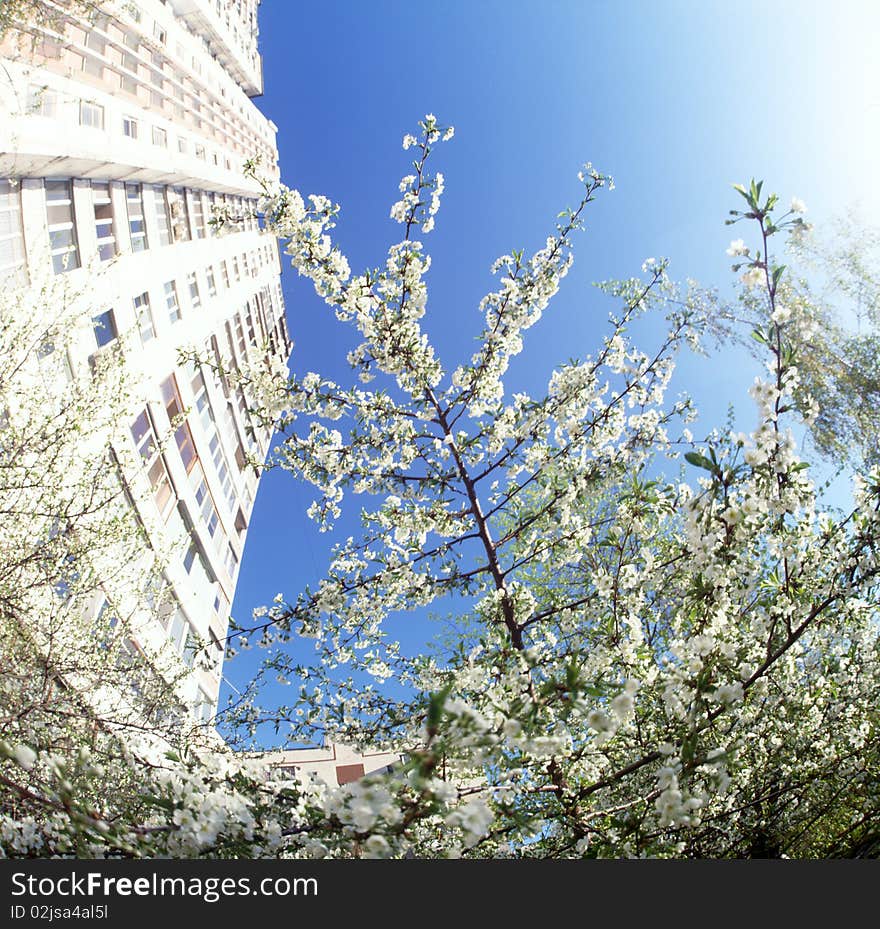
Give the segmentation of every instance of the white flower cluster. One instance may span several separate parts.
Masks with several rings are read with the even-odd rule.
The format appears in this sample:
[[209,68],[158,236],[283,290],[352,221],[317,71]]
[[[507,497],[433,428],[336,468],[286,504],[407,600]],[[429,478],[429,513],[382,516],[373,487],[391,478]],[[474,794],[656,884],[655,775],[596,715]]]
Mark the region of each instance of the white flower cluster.
[[699,811],[703,804],[703,800],[698,797],[687,797],[680,788],[676,768],[666,766],[659,770],[657,782],[660,793],[655,802],[655,808],[659,816],[660,827],[679,826],[694,826],[700,823]]
[[339,821],[342,825],[353,833],[364,834],[374,831],[384,831],[397,825],[402,816],[400,808],[394,796],[383,782],[370,779],[365,779],[328,791],[324,803],[324,811],[328,817]]
[[445,819],[446,824],[463,832],[463,839],[465,847],[471,847],[477,844],[488,832],[494,820],[494,814],[485,799],[477,797],[450,812]]

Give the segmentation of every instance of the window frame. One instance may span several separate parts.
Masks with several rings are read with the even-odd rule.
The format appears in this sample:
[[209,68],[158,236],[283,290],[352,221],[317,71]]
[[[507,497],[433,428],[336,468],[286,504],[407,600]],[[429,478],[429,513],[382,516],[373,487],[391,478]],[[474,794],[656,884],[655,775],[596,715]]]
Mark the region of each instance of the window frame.
[[[199,459],[192,432],[187,421],[187,412],[182,400],[176,376],[173,372],[159,384],[165,410],[174,433],[175,439],[184,469],[189,476]],[[175,422],[179,417],[184,417],[179,424],[175,426]]]
[[[143,192],[143,184],[126,182],[125,187],[126,209],[132,253],[140,253],[148,250],[150,246],[146,225]],[[132,207],[133,203],[139,212],[133,212]],[[136,191],[136,196],[132,197],[132,191]],[[140,224],[140,228],[136,229],[137,224]]]
[[79,125],[82,127],[95,129],[103,131],[105,127],[105,107],[91,100],[83,99],[79,99]]
[[[148,290],[134,296],[132,299],[136,322],[142,345],[145,346],[157,336],[150,298]],[[145,331],[149,334],[145,336]]]
[[[164,283],[164,293],[169,319],[172,325],[183,318],[175,279]],[[173,300],[173,309],[172,306],[172,298]]]
[[[140,456],[153,492],[153,498],[162,519],[166,524],[176,504],[176,494],[163,456],[155,427],[148,407],[144,407],[130,428],[130,432],[136,450]],[[139,434],[135,431],[138,424],[142,424],[144,428]]]
[[153,197],[159,233],[159,242],[160,246],[166,246],[174,243],[172,220],[171,213],[166,194],[167,188],[163,186],[152,185]]
[[187,276],[187,282],[191,308],[195,310],[199,309],[202,305],[200,288],[196,271],[192,271]]
[[[103,348],[113,343],[119,336],[118,326],[115,311],[112,306],[100,313],[92,315],[93,326],[93,333],[95,337],[98,349]],[[104,325],[105,317],[109,325]]]
[[[80,268],[79,245],[76,224],[76,214],[73,183],[72,179],[48,178],[43,181],[46,206],[47,224],[53,268],[55,275]],[[50,209],[58,210],[66,207],[70,217],[60,222],[50,222]],[[53,247],[53,234],[70,232],[70,243],[65,246]],[[50,199],[50,193],[61,189],[63,184],[67,196]]]
[[[0,213],[9,215],[9,231],[0,233],[0,279],[21,276],[26,269],[27,261],[24,234],[20,181],[10,178],[0,178]],[[3,257],[4,249],[8,249],[8,258]]]
[[[118,254],[118,244],[115,232],[115,219],[113,203],[112,189],[109,181],[98,181],[92,180],[90,184],[99,260],[103,261],[110,260]],[[98,207],[109,207],[109,215],[99,216]],[[111,249],[107,254],[103,253],[107,248]],[[108,233],[104,227],[109,227]]]

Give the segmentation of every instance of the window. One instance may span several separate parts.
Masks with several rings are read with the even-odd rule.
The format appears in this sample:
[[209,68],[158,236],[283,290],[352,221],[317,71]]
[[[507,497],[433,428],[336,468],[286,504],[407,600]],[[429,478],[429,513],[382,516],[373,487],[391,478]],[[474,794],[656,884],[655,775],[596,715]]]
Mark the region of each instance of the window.
[[214,225],[216,204],[216,199],[215,195],[212,191],[211,193],[206,193],[207,201],[207,220],[206,224],[208,237],[216,235],[216,230]]
[[194,707],[194,714],[196,718],[200,723],[205,724],[209,723],[214,714],[214,706],[213,702],[205,691],[200,686],[198,689],[198,698]]
[[175,281],[165,282],[164,288],[167,310],[171,324],[181,319],[181,314]]
[[167,33],[160,23],[156,22],[154,24],[154,37],[161,45],[165,45],[167,41]]
[[191,542],[183,559],[184,566],[187,573],[191,573],[193,566],[195,563],[198,553],[198,548],[195,542]]
[[186,633],[182,655],[184,663],[187,667],[192,667],[195,661],[195,657],[198,650],[198,640],[190,626]]
[[90,49],[101,55],[105,55],[106,41],[100,33],[93,29],[91,30],[86,30],[83,41],[83,46]]
[[252,305],[250,300],[247,300],[245,306],[245,317],[247,328],[247,333],[248,343],[252,345],[256,343],[256,338],[252,310]]
[[167,188],[167,195],[170,209],[172,228],[174,242],[190,241],[191,235],[183,191],[179,188]]
[[114,638],[114,631],[119,627],[119,616],[106,598],[103,595],[101,605],[95,617],[95,629],[98,636],[101,647],[105,649],[110,648]]
[[175,429],[175,439],[185,468],[188,474],[192,470],[198,459],[194,445],[191,430],[185,420],[175,427],[175,422],[185,416],[185,410],[181,400],[175,376],[171,374],[160,386],[162,395],[169,421]]
[[39,344],[35,351],[36,356],[38,361],[41,365],[54,354],[56,347],[52,340],[47,338]]
[[[224,651],[224,647],[220,640],[213,630],[209,628],[209,636],[212,649],[209,655],[214,666],[218,671],[223,659]],[[221,593],[219,593],[215,599],[215,612],[222,616],[227,613],[229,604],[228,599]]]
[[59,93],[44,86],[29,85],[29,94],[28,111],[34,115],[38,115],[52,119],[59,119]]
[[207,440],[210,452],[230,513],[235,512],[238,503],[231,477],[227,459],[221,443],[217,424],[204,379],[199,370],[194,370],[191,382],[192,389],[203,432]]
[[165,129],[157,126],[153,126],[152,131],[152,143],[157,146],[163,147],[167,147],[167,133]]
[[137,418],[131,430],[134,443],[145,465],[152,488],[156,504],[163,519],[167,519],[173,509],[174,495],[164,462],[159,449],[159,444],[148,411],[144,410]]
[[187,144],[186,140],[182,138],[178,138],[178,151],[182,154],[186,154],[187,150]]
[[103,130],[104,126],[104,107],[90,101],[80,100],[79,122],[81,126]]
[[99,258],[103,261],[111,259],[117,254],[117,248],[113,225],[113,210],[110,186],[108,182],[101,182],[91,181],[91,188]]
[[75,223],[72,182],[68,180],[45,180],[47,218],[53,267],[56,274],[71,270],[79,267],[79,261]]
[[221,264],[221,268],[224,285],[227,290],[230,286],[230,277],[229,273],[228,262],[224,260]]
[[99,79],[103,79],[104,73],[104,65],[100,60],[87,56],[82,59],[82,70],[87,73],[90,74]]
[[156,334],[153,321],[148,293],[145,292],[133,298],[133,303],[139,332],[142,344],[145,345],[154,338]]
[[123,116],[123,135],[131,139],[136,140],[138,136],[138,124],[136,119],[128,116]]
[[201,191],[190,191],[190,195],[192,204],[192,226],[194,233],[197,238],[205,238],[206,234],[205,227],[204,206]]
[[226,569],[230,577],[234,579],[239,560],[231,544],[227,544],[224,562]]
[[58,573],[53,588],[57,597],[64,602],[69,602],[73,596],[73,590],[81,576],[77,568],[76,556],[68,552],[57,569]]
[[20,193],[20,186],[16,180],[0,179],[0,279],[10,275],[19,275],[24,271],[25,260]]
[[203,145],[197,144],[195,146],[195,155],[197,159],[205,160],[205,149]]
[[178,653],[180,653],[185,644],[190,627],[181,609],[177,606],[167,630],[169,639]]
[[240,230],[244,229],[244,220],[241,197],[230,197],[228,200],[230,205],[232,218],[232,223],[236,229]]
[[102,347],[109,344],[117,338],[118,334],[114,312],[111,308],[93,317],[93,326],[94,332],[98,346]]
[[238,358],[242,359],[246,358],[246,345],[247,345],[244,333],[243,322],[241,312],[234,317],[235,330],[237,339],[238,351]]
[[218,548],[218,551],[222,551],[221,546],[225,547],[227,543],[226,535],[221,525],[214,501],[207,484],[204,471],[200,463],[195,461],[190,474],[190,485],[194,493],[201,515],[204,526]]
[[143,209],[142,188],[140,184],[126,184],[125,187],[131,245],[133,252],[139,252],[148,249],[148,244]]
[[197,309],[201,304],[199,288],[197,280],[196,273],[192,272],[187,276],[187,280],[192,308]]
[[155,210],[158,228],[160,245],[167,245],[171,244],[171,221],[169,209],[165,194],[164,188],[160,187],[152,187]]
[[217,297],[217,290],[213,267],[208,266],[206,270],[206,275],[208,287],[208,293],[210,297]]

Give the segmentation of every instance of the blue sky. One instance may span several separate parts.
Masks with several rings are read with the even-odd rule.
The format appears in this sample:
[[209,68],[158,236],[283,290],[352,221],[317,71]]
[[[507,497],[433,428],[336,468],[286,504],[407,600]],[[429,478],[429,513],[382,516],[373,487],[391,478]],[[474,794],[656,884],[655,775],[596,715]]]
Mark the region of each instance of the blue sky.
[[[426,240],[434,262],[429,277],[428,329],[448,369],[471,352],[480,321],[476,305],[492,284],[489,264],[511,248],[539,248],[560,211],[578,198],[577,169],[587,159],[615,177],[617,189],[594,204],[576,244],[574,268],[512,371],[511,386],[538,391],[557,363],[591,352],[601,334],[608,307],[589,286],[594,281],[637,274],[646,256],[669,256],[671,277],[691,277],[729,293],[732,276],[726,246],[747,229],[723,226],[727,210],[738,205],[730,185],[756,175],[787,202],[794,194],[808,202],[807,218],[819,226],[853,206],[870,218],[880,209],[880,187],[874,174],[880,148],[880,5],[875,2],[717,2],[713,0],[537,2],[478,0],[295,3],[290,0],[263,0],[259,18],[266,93],[256,103],[277,124],[282,180],[304,193],[323,193],[343,206],[336,236],[355,270],[379,264],[400,230],[387,214],[409,162],[400,140],[427,111],[456,128],[455,140],[439,147],[435,166],[446,175],[446,191],[435,231]],[[330,542],[304,516],[312,494],[285,473],[264,476],[251,523],[232,615],[241,620],[280,591],[291,597],[320,576]],[[346,379],[345,353],[351,344],[307,283],[287,268],[282,282],[294,347],[291,368]],[[752,424],[747,388],[756,370],[739,354],[683,363],[676,386],[695,395],[707,426],[722,424],[729,403],[734,402],[746,428]],[[235,684],[247,677],[253,658],[244,655],[227,664],[226,677]]]

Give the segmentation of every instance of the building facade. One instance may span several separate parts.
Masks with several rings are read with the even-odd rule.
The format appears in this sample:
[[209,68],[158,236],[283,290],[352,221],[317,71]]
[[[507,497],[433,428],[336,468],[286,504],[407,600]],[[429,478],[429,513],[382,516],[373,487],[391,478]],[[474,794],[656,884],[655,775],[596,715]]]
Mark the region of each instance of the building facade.
[[363,753],[344,745],[330,741],[321,747],[292,749],[266,753],[265,757],[272,766],[275,776],[279,780],[297,778],[304,779],[315,778],[331,786],[349,784],[371,774],[389,773],[403,768],[406,759],[398,753],[383,751],[368,751]]
[[[89,361],[124,339],[141,388],[117,450],[119,460],[135,462],[124,470],[140,520],[167,555],[157,567],[155,612],[131,638],[130,649],[174,650],[185,670],[179,696],[182,708],[204,723],[211,719],[218,698],[229,615],[259,475],[254,463],[265,459],[271,432],[251,418],[247,390],[227,374],[254,362],[283,367],[290,351],[280,284],[280,260],[276,239],[261,230],[255,209],[259,186],[242,172],[245,161],[258,155],[264,177],[277,178],[276,128],[251,101],[263,89],[256,20],[258,0],[145,0],[84,4],[73,0],[51,4],[52,19],[4,36],[0,80],[0,276],[21,279],[50,275],[91,291],[92,325],[72,350],[74,363]],[[219,212],[229,217],[221,231],[211,219]],[[185,360],[179,350],[192,349],[203,360]],[[98,615],[107,606],[98,599],[90,607]]]

